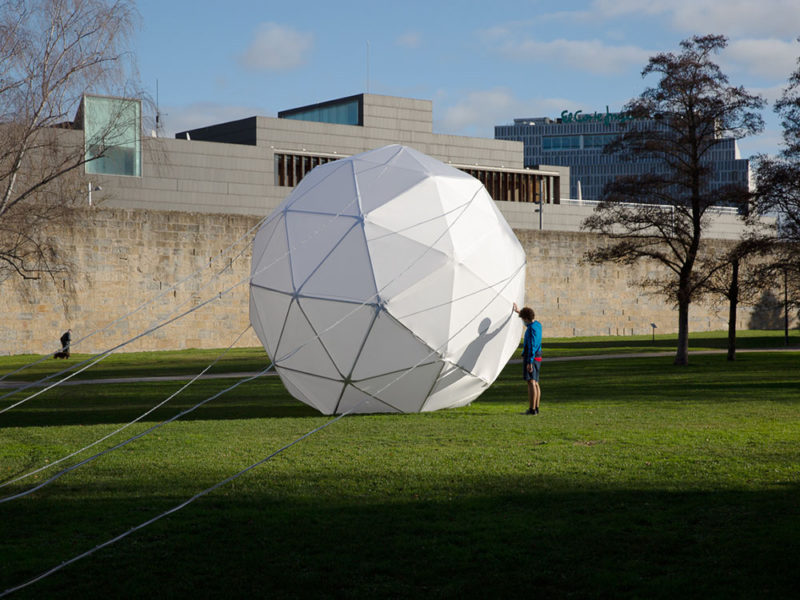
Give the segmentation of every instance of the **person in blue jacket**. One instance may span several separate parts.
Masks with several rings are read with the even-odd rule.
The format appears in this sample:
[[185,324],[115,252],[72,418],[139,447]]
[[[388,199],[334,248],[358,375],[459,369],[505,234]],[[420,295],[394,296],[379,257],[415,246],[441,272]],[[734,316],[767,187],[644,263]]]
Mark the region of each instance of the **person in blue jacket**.
[[515,302],[512,309],[517,312],[525,325],[525,331],[523,341],[523,377],[528,385],[528,391],[529,409],[522,414],[538,415],[541,395],[539,383],[539,378],[542,355],[542,324],[535,319],[535,314],[532,308],[526,306],[519,310]]

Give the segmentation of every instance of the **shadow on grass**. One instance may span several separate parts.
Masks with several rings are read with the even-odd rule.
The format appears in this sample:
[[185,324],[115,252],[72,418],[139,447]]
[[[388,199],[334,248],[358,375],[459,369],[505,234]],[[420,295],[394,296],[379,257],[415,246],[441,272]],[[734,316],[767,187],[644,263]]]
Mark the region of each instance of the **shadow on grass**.
[[[287,498],[280,490],[292,484],[288,479],[270,482],[275,495],[232,491],[206,498],[16,594],[13,598],[332,598],[465,598],[530,598],[534,590],[537,597],[646,598],[717,598],[794,597],[800,580],[795,563],[800,551],[800,484],[762,491],[681,492],[590,489],[565,481],[537,477],[497,478],[451,486],[449,499],[439,487],[428,500],[423,489],[401,489],[390,503],[369,497],[333,498],[325,491],[318,497]],[[0,523],[0,591],[38,574],[177,504],[185,498],[162,496],[111,501],[36,498],[3,507],[4,516]],[[323,491],[336,483],[322,478],[316,483]]]

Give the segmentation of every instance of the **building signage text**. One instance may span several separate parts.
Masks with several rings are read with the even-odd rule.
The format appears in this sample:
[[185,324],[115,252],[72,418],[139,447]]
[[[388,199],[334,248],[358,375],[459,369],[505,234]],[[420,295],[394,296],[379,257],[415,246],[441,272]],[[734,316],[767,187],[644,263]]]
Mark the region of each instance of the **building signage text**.
[[584,113],[580,110],[573,112],[566,110],[562,111],[561,116],[562,123],[570,123],[575,122],[579,123],[588,122],[601,122],[606,124],[615,123],[620,123],[633,119],[628,113],[612,113],[609,110],[607,105],[605,113],[595,111],[594,113]]

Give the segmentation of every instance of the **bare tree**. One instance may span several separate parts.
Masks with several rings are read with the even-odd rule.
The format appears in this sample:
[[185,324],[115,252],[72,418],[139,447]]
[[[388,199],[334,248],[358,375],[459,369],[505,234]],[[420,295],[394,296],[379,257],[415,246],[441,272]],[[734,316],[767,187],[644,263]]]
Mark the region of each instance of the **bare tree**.
[[[0,279],[15,274],[24,278],[36,278],[68,269],[68,263],[59,251],[57,241],[46,233],[49,223],[69,221],[70,207],[86,196],[88,182],[82,168],[86,161],[83,135],[74,131],[73,118],[85,92],[118,94],[125,89],[133,70],[131,55],[125,50],[138,16],[131,0],[10,0],[0,3]],[[101,156],[114,143],[96,144],[99,149],[93,158]],[[113,141],[113,132],[109,131],[108,139]]]
[[784,148],[778,157],[761,157],[756,172],[757,208],[760,213],[778,215],[776,255],[769,273],[782,284],[786,337],[788,344],[789,307],[800,308],[800,57],[796,69],[789,77],[787,86],[783,91],[781,98],[775,103],[774,110],[780,115],[783,129]]
[[733,246],[718,254],[713,252],[699,261],[699,270],[705,274],[703,292],[727,302],[728,312],[728,337],[727,360],[734,361],[736,356],[736,324],[739,305],[756,305],[763,291],[770,288],[772,279],[767,268],[770,264],[769,255],[774,246],[775,239],[765,230],[751,230],[748,236],[741,239]]
[[644,282],[674,301],[678,308],[678,344],[674,363],[679,366],[688,364],[689,306],[699,293],[709,273],[701,274],[695,268],[700,255],[704,229],[708,224],[710,208],[721,201],[734,205],[741,204],[748,194],[745,184],[722,189],[713,187],[710,154],[723,137],[740,138],[763,129],[763,122],[758,111],[764,104],[763,99],[739,87],[730,86],[727,77],[712,60],[713,54],[727,46],[725,36],[710,35],[682,41],[680,54],[662,53],[651,58],[642,73],[643,77],[654,75],[660,78],[656,86],[647,88],[624,108],[632,120],[628,121],[627,131],[608,146],[605,151],[620,153],[626,159],[656,158],[663,167],[646,175],[620,177],[606,187],[603,199],[594,212],[583,224],[584,228],[605,234],[611,241],[610,245],[587,254],[586,258],[593,262],[611,261],[628,265],[646,258],[666,266],[669,276]]

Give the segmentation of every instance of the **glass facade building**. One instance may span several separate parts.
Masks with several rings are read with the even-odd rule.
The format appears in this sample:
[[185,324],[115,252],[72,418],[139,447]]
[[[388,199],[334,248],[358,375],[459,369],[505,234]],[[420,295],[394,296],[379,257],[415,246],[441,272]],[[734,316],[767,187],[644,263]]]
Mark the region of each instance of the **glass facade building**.
[[354,125],[359,126],[363,125],[363,94],[321,103],[278,112],[278,118],[319,122],[333,124]]
[[86,164],[85,169],[87,174],[141,176],[141,104],[139,100],[86,95],[83,99],[82,108]]
[[[630,161],[623,160],[619,155],[603,153],[604,147],[623,132],[624,115],[617,113],[597,113],[585,115],[563,111],[562,118],[552,119],[546,117],[515,119],[513,125],[495,125],[495,139],[521,141],[524,146],[524,165],[528,168],[535,168],[540,165],[555,165],[570,167],[570,195],[571,199],[601,200],[605,184],[619,176],[662,172],[663,162],[655,158]],[[736,139],[722,137],[710,152],[708,161],[712,167],[711,188],[715,189],[729,184],[749,185],[749,160],[740,158]],[[628,126],[649,127],[653,125],[652,121],[628,122]]]

